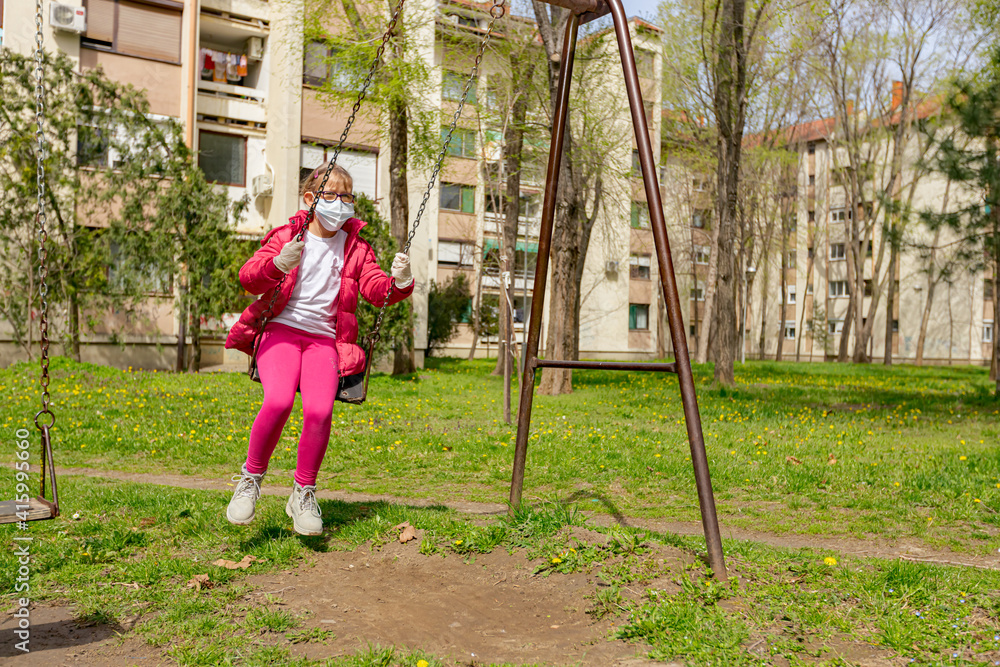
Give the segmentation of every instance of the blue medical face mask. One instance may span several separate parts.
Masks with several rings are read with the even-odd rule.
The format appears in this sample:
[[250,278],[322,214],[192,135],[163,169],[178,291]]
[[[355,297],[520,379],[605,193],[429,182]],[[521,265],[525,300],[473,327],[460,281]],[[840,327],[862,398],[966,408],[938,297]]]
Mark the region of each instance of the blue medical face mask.
[[332,202],[328,202],[320,198],[316,205],[315,212],[316,217],[322,226],[327,230],[331,232],[335,232],[340,230],[344,223],[354,215],[354,204],[344,204],[339,198]]

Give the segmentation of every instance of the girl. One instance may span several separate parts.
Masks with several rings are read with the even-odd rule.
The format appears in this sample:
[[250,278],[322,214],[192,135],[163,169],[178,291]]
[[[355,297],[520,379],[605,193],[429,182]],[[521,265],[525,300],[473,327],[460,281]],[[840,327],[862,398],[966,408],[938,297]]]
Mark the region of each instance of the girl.
[[[300,190],[307,207],[318,197],[313,220],[308,220],[308,210],[299,210],[286,225],[271,230],[262,241],[262,245],[240,270],[240,282],[249,293],[264,295],[247,308],[229,333],[225,347],[239,349],[250,355],[261,315],[265,312],[281,277],[287,273],[259,345],[257,363],[264,394],[263,404],[251,428],[247,458],[240,474],[233,477],[238,483],[227,511],[227,519],[233,524],[249,524],[253,519],[261,485],[270,458],[293,407],[297,386],[302,396],[303,426],[299,442],[293,489],[285,508],[297,532],[306,536],[322,534],[322,517],[315,497],[316,479],[328,444],[334,400],[340,375],[350,375],[364,370],[364,351],[357,345],[358,323],[355,315],[359,292],[369,302],[380,307],[395,279],[390,305],[408,297],[414,289],[408,256],[399,252],[392,263],[391,278],[380,269],[372,247],[358,236],[366,223],[353,217],[352,177],[345,169],[334,165],[324,191],[317,192],[327,165],[322,165],[305,180]],[[304,224],[307,230],[301,241],[293,240]]]

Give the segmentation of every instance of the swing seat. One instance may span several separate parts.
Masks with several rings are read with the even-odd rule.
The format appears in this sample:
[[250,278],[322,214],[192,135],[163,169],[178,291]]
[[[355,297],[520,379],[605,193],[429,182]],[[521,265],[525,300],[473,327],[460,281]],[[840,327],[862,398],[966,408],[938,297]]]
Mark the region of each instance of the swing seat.
[[[30,521],[52,519],[59,515],[58,508],[55,504],[40,496],[29,498],[26,520]],[[21,510],[19,515],[16,501],[15,500],[0,501],[0,524],[14,523],[25,520],[24,515],[25,510]]]

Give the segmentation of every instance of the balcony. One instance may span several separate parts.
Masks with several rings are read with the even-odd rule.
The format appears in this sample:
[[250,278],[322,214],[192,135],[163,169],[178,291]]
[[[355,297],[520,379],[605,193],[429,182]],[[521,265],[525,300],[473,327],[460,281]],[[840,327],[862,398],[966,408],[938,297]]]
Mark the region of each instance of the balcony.
[[[266,102],[269,61],[266,48],[269,31],[266,21],[228,13],[214,13],[207,5],[203,8],[199,37],[199,55],[200,75],[198,85],[197,111],[200,115],[234,120],[261,126],[266,124]],[[227,67],[230,57],[235,57],[240,65]],[[225,4],[233,12],[232,3]],[[207,69],[205,65],[214,65],[214,69]]]
[[202,115],[221,117],[256,123],[265,124],[267,119],[264,94],[257,89],[243,86],[219,83],[202,80],[199,83],[199,92],[197,108],[197,112]]

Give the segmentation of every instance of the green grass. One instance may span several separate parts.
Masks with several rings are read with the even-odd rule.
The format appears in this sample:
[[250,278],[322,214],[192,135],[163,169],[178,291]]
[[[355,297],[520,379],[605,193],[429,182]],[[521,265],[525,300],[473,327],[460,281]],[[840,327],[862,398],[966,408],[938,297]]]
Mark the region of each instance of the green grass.
[[[835,364],[751,363],[737,369],[737,389],[709,389],[711,367],[695,368],[707,449],[721,522],[726,526],[778,532],[916,537],[934,545],[991,554],[1000,548],[1000,404],[991,395],[985,369],[860,366]],[[375,377],[365,406],[336,406],[332,438],[319,485],[351,491],[499,502],[506,500],[516,427],[502,423],[502,381],[488,374],[493,363],[431,359],[418,376]],[[574,394],[557,397],[536,396],[525,483],[525,496],[578,501],[588,509],[696,522],[699,514],[676,379],[663,374],[587,371],[574,374]],[[221,477],[234,473],[245,456],[248,434],[262,397],[261,387],[240,374],[183,375],[122,371],[59,359],[53,361],[54,438],[59,465]],[[38,403],[37,366],[22,363],[0,372],[0,388],[10,399],[0,406],[0,419],[12,442],[15,428],[29,425]],[[292,472],[302,412],[294,410],[270,465],[274,475]]]
[[[856,558],[833,552],[793,551],[725,540],[728,563],[738,578],[727,586],[714,582],[697,559],[705,541],[622,528],[602,529],[607,539],[599,544],[572,539],[565,527],[586,524],[584,510],[696,522],[699,515],[676,380],[668,375],[576,372],[572,396],[536,397],[524,493],[533,505],[510,518],[471,521],[452,510],[381,503],[321,502],[328,534],[316,539],[293,534],[280,502],[263,502],[252,528],[236,528],[221,520],[230,491],[194,491],[76,476],[59,478],[63,517],[32,525],[33,600],[73,604],[78,617],[120,629],[141,618],[129,634],[160,648],[181,665],[323,664],[293,658],[293,644],[334,639],[265,599],[247,597],[246,575],[304,564],[315,552],[380,545],[393,538],[392,527],[407,520],[423,533],[420,554],[471,559],[495,549],[524,550],[539,577],[589,571],[601,582],[586,602],[593,617],[614,619],[620,639],[648,642],[651,658],[699,664],[855,664],[844,645],[874,646],[908,665],[1000,663],[1000,573],[919,563]],[[777,533],[905,538],[976,554],[996,554],[1000,544],[1000,404],[990,394],[985,369],[753,363],[737,368],[737,389],[709,389],[711,367],[694,369],[721,525]],[[502,423],[501,380],[488,375],[493,363],[433,360],[417,376],[373,378],[369,404],[338,407],[319,486],[404,497],[501,502],[507,498],[515,428]],[[56,358],[52,364],[56,459],[61,466],[229,478],[246,454],[246,437],[261,400],[261,388],[238,374],[181,375],[122,371]],[[15,431],[27,427],[37,448],[32,418],[38,406],[37,365],[19,364],[0,372],[2,460],[9,473],[0,478],[0,492],[11,495]],[[392,647],[375,647],[324,662],[344,667],[445,665],[438,657]],[[292,471],[300,417],[295,411],[270,466],[275,478]],[[244,572],[210,565],[217,557],[238,561],[248,553],[260,559]],[[184,586],[194,575],[208,573],[215,586],[199,591]],[[685,568],[658,557],[668,547],[681,550]],[[15,571],[14,554],[0,551],[0,571]],[[14,582],[3,577],[0,590],[11,600]],[[672,581],[670,593],[648,585]]]

